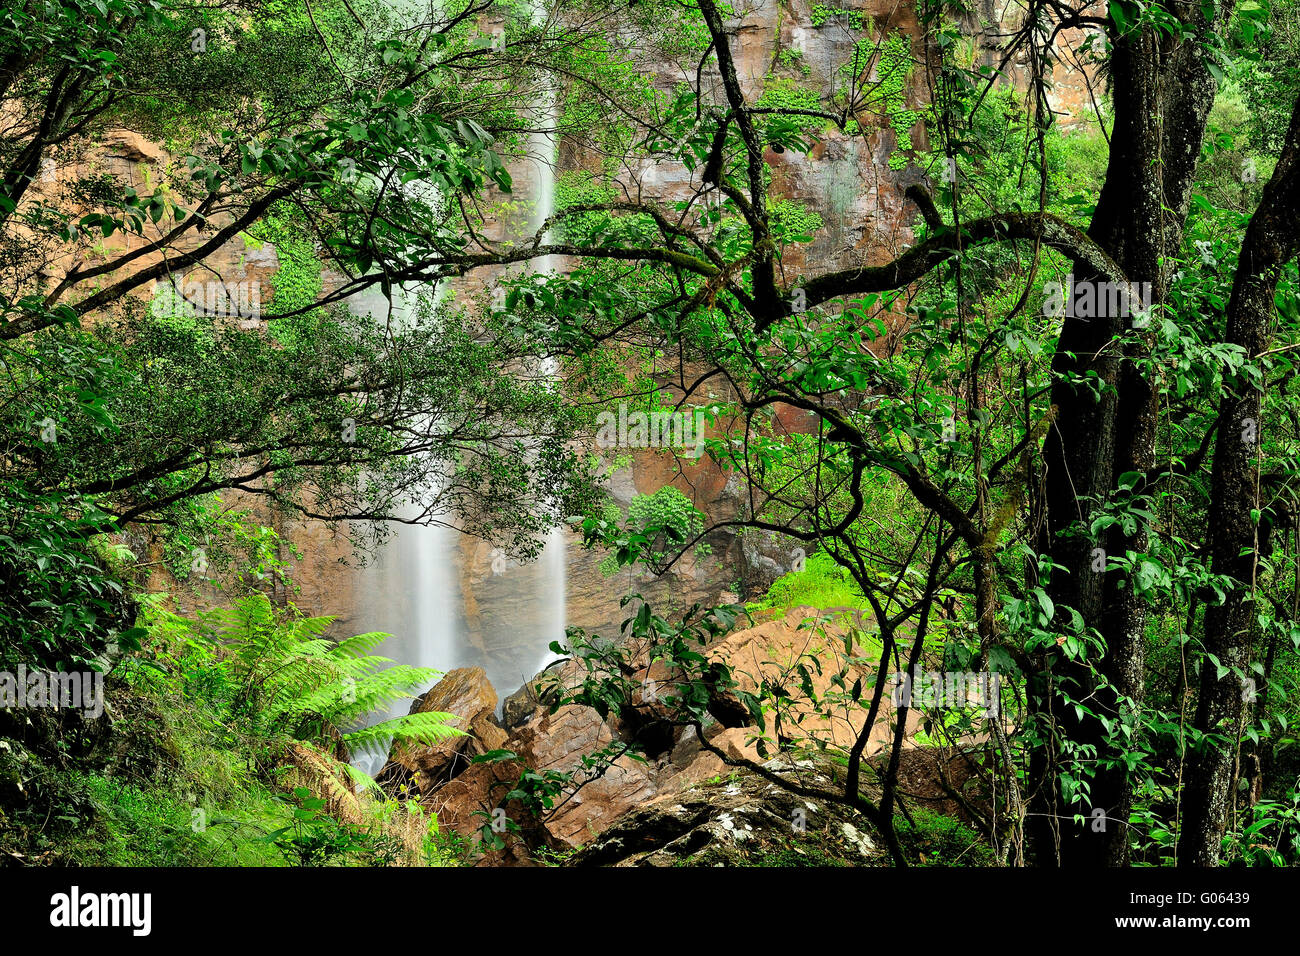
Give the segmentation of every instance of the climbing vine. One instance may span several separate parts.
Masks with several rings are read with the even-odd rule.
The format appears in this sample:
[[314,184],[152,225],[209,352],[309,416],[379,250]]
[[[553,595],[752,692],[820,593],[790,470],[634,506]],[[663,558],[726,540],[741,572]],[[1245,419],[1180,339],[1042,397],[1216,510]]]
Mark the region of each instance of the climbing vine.
[[821,3],[815,3],[812,7],[810,13],[810,19],[814,27],[820,27],[830,20],[836,18],[843,17],[847,18],[849,24],[854,30],[863,28],[863,17],[860,12],[838,7],[829,7]]
[[[866,108],[885,116],[895,133],[897,145],[889,160],[890,169],[898,170],[907,166],[909,160],[905,153],[915,149],[910,133],[917,123],[927,119],[930,111],[923,109],[909,109],[906,104],[907,83],[914,63],[910,38],[904,32],[898,32],[886,36],[878,44],[868,39],[858,41],[853,59],[840,67],[851,88],[861,75],[863,65],[875,59],[875,84],[866,93]],[[851,131],[858,131],[855,122]]]
[[797,202],[781,198],[771,205],[772,228],[774,236],[781,242],[802,242],[811,241],[812,235],[823,226],[824,220],[818,213]]
[[[792,111],[797,110],[823,111],[826,107],[817,91],[800,86],[790,78],[770,77],[755,106],[762,108]],[[793,116],[788,118],[801,130],[808,131],[825,125],[825,121],[813,116]]]
[[[322,292],[322,264],[311,238],[295,219],[291,208],[279,204],[249,230],[250,237],[257,243],[271,242],[276,251],[279,267],[271,281],[272,291],[270,304],[264,307],[272,314],[282,314],[309,306],[319,298]],[[298,331],[304,322],[319,315],[319,309],[270,322],[272,334],[285,345],[293,345],[300,337]]]
[[[587,170],[575,170],[563,173],[556,181],[554,196],[555,210],[559,212],[578,204],[609,202],[617,198],[614,189]],[[601,226],[610,223],[611,214],[596,212],[582,214],[568,219],[559,229],[562,238],[568,239],[593,233]]]

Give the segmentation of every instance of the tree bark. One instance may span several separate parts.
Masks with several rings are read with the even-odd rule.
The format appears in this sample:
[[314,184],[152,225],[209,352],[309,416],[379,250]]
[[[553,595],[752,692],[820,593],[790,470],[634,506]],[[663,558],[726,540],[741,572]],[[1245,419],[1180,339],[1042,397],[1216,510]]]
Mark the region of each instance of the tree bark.
[[[1184,866],[1216,866],[1231,804],[1237,739],[1250,703],[1242,679],[1250,663],[1258,609],[1254,584],[1258,557],[1258,465],[1262,440],[1263,374],[1253,380],[1243,373],[1232,383],[1224,382],[1212,471],[1212,497],[1208,524],[1213,573],[1231,576],[1236,582],[1223,603],[1206,608],[1204,638],[1205,652],[1231,671],[1222,674],[1210,660],[1203,661],[1195,727],[1203,733],[1227,736],[1226,745],[1207,744],[1189,758],[1184,797],[1184,822],[1178,845],[1178,863]],[[1227,341],[1242,347],[1251,363],[1265,350],[1275,307],[1275,292],[1282,266],[1300,252],[1300,104],[1298,100],[1277,167],[1245,234],[1228,309]]]
[[[1038,862],[1071,866],[1126,865],[1128,856],[1126,828],[1132,798],[1127,770],[1098,720],[1060,706],[1059,690],[1116,719],[1125,700],[1141,705],[1145,680],[1144,606],[1119,572],[1093,569],[1111,555],[1146,552],[1149,534],[1143,524],[1129,535],[1115,529],[1096,541],[1088,533],[1091,503],[1110,498],[1123,472],[1148,472],[1154,464],[1158,396],[1135,362],[1150,346],[1142,337],[1132,337],[1122,352],[1112,346],[1133,316],[1065,317],[1053,364],[1056,423],[1043,445],[1045,520],[1038,547],[1063,569],[1052,574],[1048,591],[1062,616],[1072,607],[1101,635],[1106,649],[1099,660],[1070,661],[1055,650],[1041,656],[1041,672],[1031,679],[1031,708],[1052,735],[1031,756],[1031,832]],[[1110,64],[1116,117],[1105,183],[1088,234],[1122,269],[1132,283],[1149,283],[1154,305],[1166,294],[1162,262],[1179,248],[1204,131],[1215,88],[1198,39],[1174,40],[1146,30],[1114,38]],[[1087,807],[1067,804],[1059,782],[1061,739],[1097,748]],[[1203,32],[1210,28],[1189,5],[1174,7],[1187,23]],[[1102,395],[1076,381],[1091,372],[1101,385]],[[1093,826],[1094,811],[1104,811],[1105,827]],[[1079,826],[1071,818],[1081,812],[1090,819]]]

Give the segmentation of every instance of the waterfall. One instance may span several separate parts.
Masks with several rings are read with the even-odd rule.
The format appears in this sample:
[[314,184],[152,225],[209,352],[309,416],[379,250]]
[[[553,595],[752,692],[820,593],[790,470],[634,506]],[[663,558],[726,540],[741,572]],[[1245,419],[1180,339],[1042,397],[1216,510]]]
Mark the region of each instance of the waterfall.
[[[465,663],[462,648],[463,616],[459,583],[454,572],[458,532],[444,526],[411,525],[393,521],[388,528],[390,536],[370,566],[363,571],[364,591],[355,620],[367,631],[381,631],[394,635],[374,652],[406,664],[449,670]],[[377,720],[406,713],[408,705],[400,701],[389,714],[375,714]],[[417,510],[413,505],[402,517],[413,517]]]
[[[445,525],[409,524],[423,512],[419,504],[406,504],[395,520],[387,523],[387,537],[378,553],[359,575],[353,620],[359,625],[357,630],[392,634],[373,653],[401,663],[446,671],[465,664],[463,599],[456,572],[459,531]],[[395,287],[391,305],[395,327],[402,327],[409,320],[414,298],[407,290]],[[371,295],[349,304],[356,313],[367,313],[378,320],[390,306],[381,296]],[[354,756],[355,765],[374,776],[387,760],[387,753],[362,753]],[[386,711],[371,714],[371,723],[406,714],[410,705],[403,699]],[[436,498],[440,490],[437,478],[423,489],[423,497]],[[435,304],[443,296],[440,288],[435,294]]]
[[[535,233],[555,211],[556,168],[558,164],[558,144],[554,132],[558,125],[558,99],[554,86],[548,83],[542,97],[542,107],[536,129],[530,135],[530,151],[536,170],[536,196],[530,232]],[[542,615],[545,630],[553,635],[541,644],[542,652],[533,671],[538,671],[557,657],[549,649],[550,640],[563,640],[565,635],[567,594],[567,560],[565,535],[563,527],[556,527],[549,532],[540,561],[543,606],[549,601],[551,613]],[[542,373],[550,378],[557,378],[560,371],[558,359],[547,357],[542,364]],[[535,27],[544,24],[546,17],[546,10],[542,0],[534,0],[532,20]],[[546,256],[535,265],[539,272],[554,273],[557,264],[552,256]],[[544,241],[550,241],[549,231]]]
[[[457,667],[482,666],[501,700],[556,658],[548,644],[564,638],[566,622],[566,541],[563,527],[550,530],[538,560],[522,565],[493,550],[486,578],[478,575],[462,533],[452,528],[390,523],[388,543],[360,575],[354,620],[360,630],[387,632],[394,635],[374,652],[402,663],[448,671]],[[534,118],[539,128],[529,136],[526,162],[534,170],[531,187],[534,194],[528,233],[533,233],[554,212],[557,108],[554,89],[547,89]],[[559,375],[559,361],[548,356],[535,371],[550,380]],[[358,758],[357,765],[375,773],[384,761],[377,755]],[[553,272],[557,264],[548,257],[533,264],[536,272]],[[375,721],[405,713],[409,705],[400,701],[389,714],[374,714]],[[400,312],[406,292],[394,289],[394,309]],[[543,7],[533,7],[533,24],[546,16]],[[433,497],[436,487],[425,490]]]

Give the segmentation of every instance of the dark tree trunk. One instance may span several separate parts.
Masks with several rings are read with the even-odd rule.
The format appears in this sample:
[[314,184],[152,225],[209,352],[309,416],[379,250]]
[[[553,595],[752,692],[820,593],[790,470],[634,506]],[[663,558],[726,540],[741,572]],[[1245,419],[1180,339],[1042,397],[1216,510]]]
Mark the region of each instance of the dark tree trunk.
[[[1231,576],[1237,582],[1223,603],[1206,608],[1204,642],[1206,654],[1215,656],[1222,666],[1245,673],[1251,659],[1257,609],[1253,585],[1258,557],[1257,522],[1251,511],[1259,508],[1257,466],[1262,439],[1262,389],[1243,374],[1236,382],[1224,384],[1212,471],[1212,497],[1208,523],[1213,573]],[[1227,341],[1242,347],[1252,361],[1265,350],[1280,267],[1300,252],[1300,106],[1297,102],[1281,157],[1244,238],[1228,310]],[[1231,802],[1237,739],[1248,704],[1241,675],[1231,672],[1222,674],[1210,661],[1203,662],[1195,724],[1198,731],[1226,736],[1227,745],[1207,747],[1190,757],[1184,799],[1184,821],[1178,848],[1179,865],[1208,867],[1217,864]]]
[[[1141,703],[1144,684],[1144,609],[1118,573],[1093,570],[1110,555],[1147,550],[1147,528],[1126,536],[1116,529],[1097,541],[1089,535],[1090,502],[1109,498],[1123,472],[1148,472],[1155,462],[1156,394],[1133,361],[1148,347],[1139,337],[1122,353],[1108,345],[1131,323],[1132,315],[1064,319],[1053,364],[1056,423],[1044,444],[1045,512],[1040,548],[1065,570],[1053,573],[1048,591],[1060,612],[1072,607],[1106,642],[1103,658],[1071,663],[1055,650],[1042,656],[1040,673],[1031,680],[1031,706],[1053,736],[1031,756],[1031,834],[1039,862],[1072,866],[1124,865],[1127,861],[1126,828],[1132,793],[1124,764],[1107,744],[1101,722],[1061,706],[1058,690],[1077,700],[1093,696],[1090,706],[1108,716],[1119,716],[1122,698]],[[1161,261],[1178,248],[1190,200],[1190,188],[1215,87],[1196,42],[1163,40],[1148,31],[1116,39],[1110,64],[1116,115],[1106,179],[1089,232],[1134,283],[1149,283],[1153,301],[1158,304],[1166,291]],[[1061,791],[1058,778],[1061,739],[1098,748],[1087,806],[1069,805]],[[1073,382],[1094,372],[1103,394]],[[1099,693],[1091,664],[1112,689]],[[1078,826],[1070,819],[1080,811],[1090,819]],[[1104,812],[1104,826],[1097,826],[1092,811]]]

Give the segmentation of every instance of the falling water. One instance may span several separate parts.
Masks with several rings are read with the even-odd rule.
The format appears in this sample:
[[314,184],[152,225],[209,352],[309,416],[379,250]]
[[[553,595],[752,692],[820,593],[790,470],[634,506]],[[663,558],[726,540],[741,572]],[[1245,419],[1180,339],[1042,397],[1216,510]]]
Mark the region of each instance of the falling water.
[[[402,663],[447,671],[457,667],[482,666],[501,699],[511,693],[555,658],[548,644],[564,638],[566,621],[566,542],[562,527],[550,531],[537,561],[520,565],[494,550],[487,579],[477,578],[462,533],[449,527],[389,523],[390,537],[381,552],[362,573],[354,622],[363,630],[393,634],[376,652]],[[554,211],[557,114],[554,90],[547,91],[535,118],[539,129],[530,135],[528,164],[532,167],[533,209],[527,232],[532,235]],[[549,357],[541,362],[540,375],[552,379],[559,374],[559,362]],[[553,272],[557,264],[548,256],[533,266],[540,273]],[[377,771],[382,761],[378,757],[357,760],[364,770]],[[391,714],[375,714],[375,720],[404,713],[408,707],[399,701]],[[404,293],[394,290],[394,310],[405,308]],[[534,24],[546,15],[543,8],[534,6]],[[425,495],[436,496],[437,487],[430,487]],[[419,507],[411,506],[410,515],[419,513]]]
[[[392,634],[374,653],[405,664],[449,670],[462,665],[464,624],[460,585],[455,574],[459,532],[442,524],[411,524],[423,510],[417,502],[402,507],[395,521],[386,522],[387,536],[382,547],[360,575],[354,618],[359,630]],[[415,297],[404,289],[393,289],[392,320],[399,329],[409,320]],[[387,314],[390,304],[377,295],[351,305],[354,311],[379,318]],[[387,757],[379,752],[356,755],[355,764],[372,775],[381,768]],[[372,714],[372,723],[405,713],[410,705],[400,700],[389,711]],[[435,478],[423,490],[424,498],[437,498],[440,485]]]
[[[556,527],[549,532],[540,562],[542,592],[540,596],[543,613],[539,615],[543,630],[551,635],[541,646],[543,650],[533,671],[538,671],[557,656],[548,649],[550,641],[564,638],[566,623],[566,589],[567,565],[566,544],[563,527]],[[536,169],[536,197],[530,232],[535,233],[555,211],[556,168],[558,161],[558,145],[554,131],[558,126],[558,99],[554,86],[548,82],[543,93],[541,114],[535,130],[530,136],[530,154]],[[547,15],[543,0],[533,0],[532,17],[534,26],[541,26]],[[547,357],[542,364],[542,373],[553,380],[559,376],[559,362],[553,357]],[[546,256],[536,264],[541,273],[555,272],[557,264],[555,257]],[[549,232],[543,241],[550,241]]]

